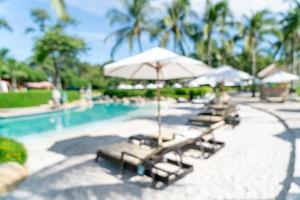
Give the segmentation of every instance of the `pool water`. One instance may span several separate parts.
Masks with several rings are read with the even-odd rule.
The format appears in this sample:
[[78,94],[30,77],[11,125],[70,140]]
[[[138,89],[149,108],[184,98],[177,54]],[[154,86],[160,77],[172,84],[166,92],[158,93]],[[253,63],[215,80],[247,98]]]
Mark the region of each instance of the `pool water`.
[[3,136],[13,138],[20,138],[25,136],[40,135],[45,133],[61,131],[70,128],[91,123],[101,122],[126,115],[127,114],[138,109],[138,107],[134,105],[114,104],[94,104],[93,106],[85,109],[80,108],[72,109],[56,112],[35,115],[19,117],[0,119],[0,136]]

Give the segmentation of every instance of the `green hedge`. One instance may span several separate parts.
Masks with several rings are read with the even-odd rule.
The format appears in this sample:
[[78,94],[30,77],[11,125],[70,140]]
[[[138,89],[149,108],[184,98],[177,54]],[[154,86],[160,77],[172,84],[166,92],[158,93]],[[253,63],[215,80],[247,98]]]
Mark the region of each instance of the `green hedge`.
[[296,87],[296,92],[299,97],[300,95],[300,87],[298,87],[297,89]]
[[3,163],[13,161],[17,162],[23,165],[26,161],[27,157],[27,152],[25,148],[22,144],[11,139],[3,138],[5,137],[0,137],[0,163]]
[[80,93],[77,91],[67,91],[68,99],[69,102],[75,101],[80,99]]
[[[197,96],[202,96],[208,92],[212,92],[212,88],[208,87],[200,87],[198,88],[179,88],[181,89],[165,88],[161,89],[161,96],[177,98],[178,97],[188,97],[192,92],[192,95]],[[103,94],[120,98],[127,97],[134,97],[139,96],[151,98],[155,96],[156,94],[156,90],[127,90],[111,89],[103,92]]]
[[[12,108],[25,107],[36,106],[44,104],[47,104],[48,102],[51,98],[51,91],[43,90],[30,90],[26,92],[16,92],[4,93],[0,93],[0,108]],[[76,91],[67,91],[69,101],[72,101],[80,99],[80,93]]]

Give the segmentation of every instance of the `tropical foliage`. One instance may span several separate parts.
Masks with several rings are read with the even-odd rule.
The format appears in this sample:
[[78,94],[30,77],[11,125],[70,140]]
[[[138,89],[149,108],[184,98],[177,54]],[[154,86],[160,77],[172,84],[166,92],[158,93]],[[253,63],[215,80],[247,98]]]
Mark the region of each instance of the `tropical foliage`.
[[[51,92],[52,91],[42,90],[30,90],[26,92],[18,92],[0,93],[0,99],[1,105],[0,103],[0,108],[8,108],[27,107],[36,106],[44,104],[47,104],[52,97]],[[77,91],[66,91],[68,99],[69,102],[74,101],[80,99],[80,93]]]
[[[204,87],[194,88],[183,88],[175,89],[167,87],[162,89],[161,90],[161,95],[165,97],[170,97],[174,98],[183,97],[187,98],[190,95],[198,96],[202,96],[208,92],[212,92],[212,88],[211,87],[203,86]],[[156,91],[154,90],[128,90],[108,89],[104,91],[104,94],[113,97],[123,98],[124,97],[134,97],[139,96],[151,98],[155,97]]]
[[27,152],[24,146],[20,143],[8,138],[0,137],[0,165],[1,163],[10,162],[19,162],[17,163],[24,165],[27,159]]
[[[229,1],[225,0],[212,1],[207,0],[204,8],[192,6],[193,0],[176,0],[160,2],[158,9],[152,1],[146,0],[120,0],[119,6],[110,10],[107,14],[107,19],[115,30],[107,36],[107,40],[114,43],[111,52],[112,60],[120,47],[127,47],[129,51],[143,51],[144,43],[149,41],[154,45],[166,47],[183,54],[197,58],[214,67],[225,64],[232,66],[256,75],[258,71],[274,62],[284,67],[292,73],[300,73],[299,59],[300,45],[300,3],[295,0],[289,0],[290,8],[288,12],[282,13],[273,13],[267,10],[262,10],[240,18],[235,17],[229,6]],[[81,61],[80,56],[88,51],[88,47],[84,41],[69,34],[64,30],[75,21],[67,14],[67,6],[63,0],[48,0],[52,3],[58,18],[52,19],[46,11],[38,8],[32,10],[30,14],[35,26],[27,28],[26,32],[34,41],[33,56],[27,60],[22,62],[13,59],[8,49],[0,48],[0,78],[10,81],[14,89],[25,82],[34,81],[50,80],[57,86],[66,89],[78,89],[91,84],[93,88],[100,89],[107,87],[116,86],[119,82],[124,80],[108,78],[104,78],[101,65],[94,65]],[[0,16],[0,31],[13,31],[8,22]]]
[[[291,1],[291,8],[289,12],[285,13],[273,13],[267,10],[262,10],[250,15],[244,16],[240,19],[235,18],[226,0],[213,1],[207,0],[204,12],[200,12],[201,8],[197,8],[191,7],[192,0],[175,0],[168,3],[162,11],[154,16],[145,14],[151,4],[140,4],[138,15],[130,15],[133,10],[129,8],[127,13],[113,18],[114,23],[119,25],[118,31],[125,27],[133,30],[132,25],[132,21],[141,19],[137,16],[143,16],[142,21],[150,21],[151,23],[142,23],[145,36],[150,40],[160,46],[172,48],[175,51],[195,57],[202,60],[212,66],[218,66],[223,64],[227,64],[256,75],[258,71],[272,63],[276,62],[285,67],[294,73],[299,73],[299,66],[298,62],[299,58],[300,20],[300,4],[296,1]],[[114,38],[119,47],[126,40],[130,51],[132,50],[132,35],[122,34]],[[126,0],[126,8],[134,7],[136,1],[132,0]],[[127,15],[131,16],[131,20],[124,20]],[[112,13],[118,13],[122,11],[113,9]]]
[[115,37],[115,44],[111,51],[111,57],[113,57],[116,51],[123,43],[127,41],[130,50],[132,50],[135,41],[140,52],[143,50],[142,43],[142,37],[144,33],[148,30],[147,23],[147,14],[149,14],[149,0],[122,0],[123,10],[114,9],[110,10],[107,14],[107,16],[110,21],[111,25],[116,25],[121,26],[117,30],[110,34],[107,38],[108,41],[111,37]]

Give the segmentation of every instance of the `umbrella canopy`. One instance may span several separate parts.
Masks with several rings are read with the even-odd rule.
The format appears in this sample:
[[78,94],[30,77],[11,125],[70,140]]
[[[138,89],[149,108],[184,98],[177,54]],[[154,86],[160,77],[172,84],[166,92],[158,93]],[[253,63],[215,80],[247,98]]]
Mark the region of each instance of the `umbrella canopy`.
[[147,85],[146,88],[149,89],[156,89],[157,87],[157,85],[153,83],[151,83]]
[[159,136],[158,141],[160,145],[162,143],[161,130],[160,102],[160,91],[159,82],[162,80],[168,80],[186,78],[191,78],[199,76],[203,74],[211,72],[212,68],[206,65],[202,62],[194,59],[179,55],[175,53],[165,49],[161,48],[154,48],[136,55],[129,57],[108,65],[104,66],[104,74],[107,76],[115,77],[138,80],[157,80],[157,92],[158,110],[157,108],[158,116],[158,130]]
[[299,80],[299,76],[282,71],[279,71],[269,76],[262,80],[262,83],[285,83],[293,81]]
[[217,69],[210,73],[193,80],[189,83],[189,86],[194,87],[196,87],[202,85],[210,85],[213,87],[217,85],[219,83],[223,83],[226,85],[232,85],[232,83],[239,83],[242,81],[246,80],[250,80],[252,77],[247,73],[236,69],[230,66],[224,65],[217,68]]
[[[211,68],[206,65],[201,61],[179,55],[168,50],[161,48],[154,48],[144,52],[121,60],[111,64],[109,64],[104,67],[104,71],[105,75],[115,77],[123,78],[127,79],[144,80],[157,80],[159,76],[159,80],[167,80],[187,78],[196,77],[205,73],[211,72]],[[157,71],[159,71],[159,75],[158,77]]]
[[133,86],[129,84],[120,84],[120,86],[119,84],[117,88],[121,90],[128,90],[133,89]]
[[217,84],[215,83],[214,79],[210,78],[209,79],[209,75],[204,75],[202,76],[201,76],[189,82],[189,86],[192,87],[198,87],[202,85],[209,85],[213,87]]
[[136,84],[138,85],[134,85],[133,88],[138,90],[145,89],[145,86],[141,84]]
[[171,87],[176,88],[182,88],[183,86],[183,85],[179,83],[176,83]]
[[217,68],[217,69],[207,76],[213,80],[217,83],[228,82],[239,82],[243,80],[247,80],[252,79],[252,76],[247,73],[236,69],[230,66],[224,65]]

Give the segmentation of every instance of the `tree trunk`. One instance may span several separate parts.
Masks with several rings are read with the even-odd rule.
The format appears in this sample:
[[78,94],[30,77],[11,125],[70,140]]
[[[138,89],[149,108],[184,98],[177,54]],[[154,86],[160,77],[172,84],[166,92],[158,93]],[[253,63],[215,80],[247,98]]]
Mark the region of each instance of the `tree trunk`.
[[141,33],[140,35],[139,33],[137,41],[138,43],[139,52],[142,52],[143,50],[141,37]]
[[293,67],[292,72],[294,74],[299,74],[297,73],[298,69],[297,54],[296,48],[295,46],[297,41],[296,40],[296,34],[294,31],[293,35],[292,44],[292,69]]
[[293,69],[292,73],[295,74],[296,74],[297,62],[296,63],[297,57],[297,55],[295,49],[295,41],[296,43],[295,38],[296,40],[295,35],[296,37],[295,33],[293,33],[292,46],[292,67],[293,67],[292,71]]
[[56,59],[55,56],[52,56],[53,63],[54,67],[54,72],[53,83],[58,90],[61,90],[62,88],[60,73],[60,70]]
[[209,28],[208,36],[207,41],[207,53],[208,65],[211,66],[212,66],[212,60],[211,56],[212,52],[210,51],[212,51],[211,44],[211,28]]
[[252,74],[253,78],[252,82],[253,80],[252,91],[252,97],[255,97],[256,96],[255,92],[256,94],[256,87],[255,83],[256,73],[256,47],[255,49],[256,45],[256,38],[254,37],[250,40],[252,40],[251,49],[252,65]]
[[176,32],[174,32],[174,36],[173,41],[174,45],[173,43],[174,46],[173,47],[175,52],[177,52],[177,43]]
[[11,80],[12,82],[12,87],[13,91],[16,91],[17,89],[17,83],[16,76],[12,74]]

